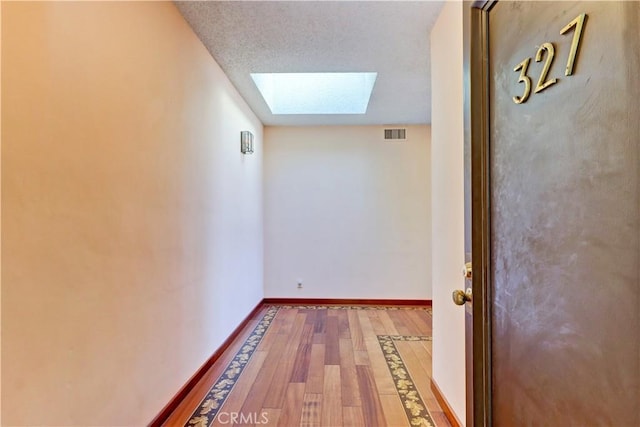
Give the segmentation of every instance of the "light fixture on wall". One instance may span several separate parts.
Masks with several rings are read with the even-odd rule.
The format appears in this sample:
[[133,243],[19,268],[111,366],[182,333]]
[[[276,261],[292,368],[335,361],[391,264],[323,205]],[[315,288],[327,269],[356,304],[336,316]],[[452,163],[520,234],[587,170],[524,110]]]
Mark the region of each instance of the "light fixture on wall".
[[254,152],[253,138],[253,134],[249,131],[241,131],[241,152],[244,154],[250,154]]

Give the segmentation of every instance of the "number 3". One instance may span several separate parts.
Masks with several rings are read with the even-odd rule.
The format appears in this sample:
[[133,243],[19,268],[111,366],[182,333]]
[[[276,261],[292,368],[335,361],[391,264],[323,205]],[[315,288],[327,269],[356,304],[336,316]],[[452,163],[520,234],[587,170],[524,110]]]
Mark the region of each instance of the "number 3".
[[531,58],[527,58],[514,68],[514,72],[521,71],[518,82],[520,83],[524,83],[525,87],[523,95],[519,97],[514,95],[513,100],[516,104],[520,104],[524,102],[529,98],[531,91],[531,79],[526,75]]

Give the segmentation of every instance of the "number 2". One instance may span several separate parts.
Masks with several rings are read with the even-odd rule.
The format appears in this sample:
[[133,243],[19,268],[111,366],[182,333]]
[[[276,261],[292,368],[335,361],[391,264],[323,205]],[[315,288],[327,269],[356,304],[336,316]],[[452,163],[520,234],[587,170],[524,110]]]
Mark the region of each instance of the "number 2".
[[542,45],[537,52],[536,57],[536,62],[541,62],[545,50],[548,54],[544,66],[538,81],[535,89],[535,93],[537,93],[556,83],[557,79],[556,78],[549,80],[545,81],[547,77],[548,73],[553,61],[555,54],[555,50],[553,44],[547,42],[542,44]]

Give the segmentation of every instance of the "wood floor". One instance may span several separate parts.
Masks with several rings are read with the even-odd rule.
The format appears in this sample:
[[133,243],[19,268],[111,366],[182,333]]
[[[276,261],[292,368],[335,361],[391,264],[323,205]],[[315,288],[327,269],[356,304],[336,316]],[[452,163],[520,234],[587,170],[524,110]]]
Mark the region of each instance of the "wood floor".
[[430,389],[431,365],[431,310],[423,308],[393,308],[358,306],[265,306],[168,419],[165,426],[206,426],[213,419],[212,426],[232,425],[325,426],[403,426],[418,425],[450,426]]

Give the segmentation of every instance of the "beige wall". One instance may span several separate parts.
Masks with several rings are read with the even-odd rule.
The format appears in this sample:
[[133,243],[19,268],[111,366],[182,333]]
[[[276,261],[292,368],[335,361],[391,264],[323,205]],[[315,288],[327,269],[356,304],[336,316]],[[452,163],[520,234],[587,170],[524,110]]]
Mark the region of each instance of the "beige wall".
[[464,263],[464,160],[463,153],[464,139],[463,116],[463,15],[462,2],[446,2],[431,34],[432,94],[432,197],[431,202],[432,210],[433,250],[433,377],[459,419],[465,421],[465,386],[464,309],[453,304],[451,298],[452,290],[464,288],[464,279],[460,272]]
[[[430,204],[430,130],[428,126],[407,126],[408,141],[384,141],[382,126],[325,126],[321,127],[265,127],[265,293],[266,297],[393,299],[431,299]],[[303,289],[297,289],[297,280],[303,281]]]
[[[146,425],[262,298],[262,127],[172,4],[168,2],[2,2],[2,304],[2,425]],[[239,151],[240,130],[253,130],[257,144],[256,154],[244,157]]]

